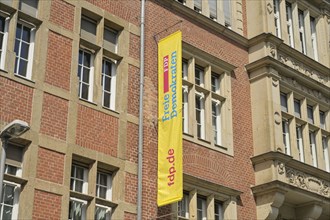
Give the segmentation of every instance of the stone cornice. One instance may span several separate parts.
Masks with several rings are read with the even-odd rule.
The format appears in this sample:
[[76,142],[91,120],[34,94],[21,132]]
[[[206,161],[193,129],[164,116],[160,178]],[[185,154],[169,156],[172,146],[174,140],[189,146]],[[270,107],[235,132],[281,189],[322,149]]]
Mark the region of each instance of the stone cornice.
[[163,1],[158,1],[159,3],[168,6],[169,9],[177,11],[185,15],[204,26],[209,28],[216,32],[221,34],[238,43],[242,46],[247,48],[248,44],[248,40],[243,36],[218,23],[207,17],[180,3],[176,1],[172,0],[161,0]]

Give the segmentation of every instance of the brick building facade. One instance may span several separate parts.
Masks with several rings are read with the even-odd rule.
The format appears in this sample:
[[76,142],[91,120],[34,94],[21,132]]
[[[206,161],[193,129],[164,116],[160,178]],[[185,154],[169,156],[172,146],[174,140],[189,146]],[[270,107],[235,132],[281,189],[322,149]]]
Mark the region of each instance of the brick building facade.
[[[4,181],[4,195],[1,201],[1,217],[11,219],[111,219],[137,219],[139,102],[140,78],[140,1],[83,0],[79,1],[63,0],[42,1],[14,0],[0,0],[1,36],[2,40],[0,62],[0,129],[13,120],[18,119],[28,122],[31,129],[20,138],[12,139],[8,147]],[[258,84],[251,79],[263,66],[256,61],[269,55],[259,51],[272,51],[270,44],[279,45],[281,37],[264,37],[263,32],[272,33],[275,28],[270,25],[270,30],[256,30],[250,27],[255,21],[248,19],[255,13],[250,1],[242,0],[230,1],[148,0],[146,4],[145,27],[144,117],[142,207],[143,219],[247,219],[287,217],[288,207],[270,217],[262,213],[263,209],[273,208],[272,203],[262,196],[273,189],[272,181],[276,183],[282,179],[263,182],[264,171],[272,160],[276,168],[284,160],[296,159],[260,144],[267,142],[258,136],[262,122],[260,114],[268,119],[270,113],[260,113],[253,108],[263,102],[263,109],[272,112],[266,99],[256,102],[265,84]],[[183,71],[183,142],[184,196],[181,202],[157,208],[157,120],[158,110],[157,43],[162,38],[178,30],[182,31]],[[329,101],[329,63],[324,57],[317,63],[301,57],[311,63],[328,81],[317,85],[312,81],[307,85],[316,86]],[[329,203],[329,195],[313,193],[323,211],[318,215],[325,219],[330,215],[329,210],[325,208]],[[326,182],[327,169],[323,164],[314,170],[306,166],[312,176]],[[324,4],[324,10],[318,17],[324,26],[329,23],[329,4]],[[329,122],[325,128],[318,128],[318,139],[325,137],[325,142],[329,143]],[[320,108],[325,115],[325,121],[329,121],[329,106],[326,101],[321,101]],[[272,6],[261,3],[257,6],[265,10],[275,5],[277,1],[264,1]],[[319,50],[323,56],[330,58],[329,49]],[[267,129],[261,129],[263,137],[273,136]],[[278,188],[281,193],[288,192],[288,186]],[[280,98],[278,90],[273,100],[279,103]],[[288,200],[283,207],[290,206],[292,200]],[[266,156],[276,151],[279,156]],[[317,8],[319,3],[315,0],[312,4]],[[280,136],[275,145],[283,142]],[[310,104],[318,106],[314,98]],[[268,14],[272,20],[275,11]],[[288,93],[288,87],[280,89]],[[294,219],[300,215],[288,216]]]

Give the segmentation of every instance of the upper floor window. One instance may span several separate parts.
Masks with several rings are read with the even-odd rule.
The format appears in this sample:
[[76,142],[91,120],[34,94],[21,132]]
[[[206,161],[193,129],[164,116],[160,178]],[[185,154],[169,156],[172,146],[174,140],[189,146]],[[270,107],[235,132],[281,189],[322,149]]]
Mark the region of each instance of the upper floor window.
[[319,166],[317,164],[317,150],[315,138],[315,132],[311,131],[309,131],[309,136],[310,148],[310,152],[312,159],[312,165],[315,167]]
[[81,21],[81,34],[84,34],[84,32],[89,33],[93,35],[96,35],[97,26],[96,21],[92,19],[85,16],[82,16]]
[[109,200],[111,200],[112,194],[112,180],[111,175],[103,172],[97,172],[96,190],[96,195],[97,197]]
[[205,220],[207,219],[206,204],[206,199],[202,197],[197,197],[197,220]]
[[221,105],[220,101],[216,100],[212,100],[212,123],[213,133],[214,143],[218,145],[221,145],[221,120],[220,113]]
[[194,10],[200,13],[201,13],[202,9],[202,0],[194,0]]
[[292,47],[294,47],[294,41],[293,30],[292,13],[292,8],[291,3],[287,2],[286,3],[286,16],[287,28],[287,32],[289,39],[289,45]]
[[285,153],[289,155],[291,155],[290,140],[289,124],[288,120],[284,120],[286,119],[282,120],[282,126],[283,138],[283,142],[285,149]]
[[18,197],[18,193],[19,189],[18,185],[5,182],[3,185],[3,193],[1,198],[0,209],[0,213],[1,219],[16,219],[17,217],[17,211]]
[[9,17],[2,16],[0,13],[0,69],[4,69],[5,67],[6,51],[7,49],[8,33]]
[[287,98],[287,94],[286,94],[282,92],[281,91],[280,96],[281,110],[285,112],[288,112],[288,107]]
[[295,116],[301,118],[301,107],[300,100],[296,99],[294,99],[294,112]]
[[328,172],[330,172],[330,168],[329,153],[328,143],[327,138],[326,136],[322,136],[322,141],[323,155],[325,163],[325,170]]
[[296,131],[297,145],[299,156],[300,161],[303,162],[304,162],[304,153],[303,140],[302,127],[298,125],[296,127]]
[[33,54],[34,50],[34,48],[35,28],[28,25],[24,23],[17,23],[16,31],[15,46],[14,50],[16,54],[15,67],[15,74],[22,77],[26,78],[31,79],[32,71]]
[[111,208],[104,206],[100,205],[96,205],[95,210],[95,218],[93,219],[98,220],[110,220],[111,218]]
[[218,74],[214,73],[212,73],[211,76],[211,91],[217,93],[221,92],[220,91],[220,76]]
[[184,80],[188,80],[188,62],[186,60],[182,60],[182,79]]
[[71,177],[70,186],[70,190],[82,193],[87,193],[88,182],[87,177],[88,179],[88,170],[85,168],[81,166],[73,164],[71,170]]
[[86,219],[86,213],[87,205],[87,201],[82,200],[74,198],[70,198],[69,205],[69,214],[68,219],[71,220],[82,220]]
[[232,14],[231,9],[232,11],[231,6],[231,0],[223,0],[224,17],[225,21],[225,26],[229,28],[231,28],[232,24]]
[[94,67],[93,65],[94,55],[86,50],[80,49],[79,52],[78,70],[79,84],[79,98],[84,99],[90,101],[92,101],[93,90],[93,86],[94,72],[93,74]]
[[204,85],[204,72],[203,68],[199,66],[195,66],[195,84],[203,87]]
[[184,191],[182,200],[178,202],[178,216],[188,219],[189,219],[189,194],[185,192]]
[[321,111],[319,111],[320,123],[320,127],[324,129],[326,129],[326,123],[325,116],[325,112]]
[[183,98],[182,102],[182,106],[183,112],[182,110],[183,127],[183,131],[184,133],[188,133],[189,118],[188,117],[188,86],[183,86],[182,91],[182,98]]
[[208,1],[209,5],[210,18],[214,20],[217,20],[217,1],[215,0],[210,0]]
[[274,19],[276,34],[276,36],[280,38],[281,36],[280,18],[280,11],[279,4],[279,0],[273,0],[274,10]]
[[301,45],[301,50],[303,54],[306,54],[306,48],[305,31],[305,27],[304,16],[304,12],[302,10],[298,10],[298,14],[299,28],[299,37]]
[[103,105],[103,106],[113,110],[115,109],[116,86],[116,67],[115,63],[107,59],[103,59],[102,72],[102,77],[101,81],[103,98],[102,97]]
[[205,108],[204,103],[205,105],[204,94],[202,93],[196,93],[195,100],[196,117],[197,129],[197,136],[198,138],[205,139]]
[[115,53],[117,53],[118,41],[118,31],[114,29],[109,27],[105,27],[104,30],[104,38],[103,36],[104,42],[104,47]]
[[31,15],[35,17],[37,16],[38,8],[38,0],[20,0],[19,3],[19,9],[25,13]]
[[308,122],[314,124],[314,117],[313,110],[313,106],[309,105],[307,105],[307,114]]
[[215,220],[222,220],[224,219],[223,214],[223,206],[221,202],[217,201],[216,200],[214,206],[215,212],[214,210]]
[[311,41],[313,56],[316,61],[318,61],[318,56],[317,43],[316,26],[316,22],[314,17],[310,17],[310,21],[311,35]]

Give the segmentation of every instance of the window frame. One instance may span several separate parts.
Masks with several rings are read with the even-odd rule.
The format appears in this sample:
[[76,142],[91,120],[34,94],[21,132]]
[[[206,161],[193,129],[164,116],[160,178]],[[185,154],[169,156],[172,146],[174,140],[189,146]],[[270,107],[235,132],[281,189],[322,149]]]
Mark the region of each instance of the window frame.
[[[112,174],[101,171],[97,171],[96,184],[96,189],[95,193],[97,198],[100,198],[112,201]],[[107,185],[105,186],[100,184],[98,180],[100,180],[99,175],[101,175],[101,174],[106,176],[107,181]],[[106,190],[105,198],[100,196],[100,188],[105,188]]]
[[292,12],[292,4],[287,1],[285,2],[286,4],[286,18],[287,28],[287,32],[289,40],[289,45],[293,48],[295,47],[294,42],[294,34],[293,29]]
[[[206,122],[205,113],[205,97],[203,93],[201,92],[197,92],[196,90],[195,97],[195,112],[196,116],[195,118],[197,127],[196,125],[196,132],[197,138],[205,140],[205,120]],[[197,97],[199,97],[198,101],[200,106],[200,109],[197,108]],[[198,122],[197,113],[198,112],[200,113],[199,118],[200,116],[200,122]],[[200,128],[200,131],[199,130]],[[200,136],[199,134],[200,133]]]
[[305,162],[304,151],[304,146],[303,135],[302,126],[297,124],[296,127],[296,139],[298,151],[300,161],[303,162]]
[[[79,99],[80,99],[91,102],[93,101],[94,80],[94,62],[95,54],[92,52],[84,48],[80,47],[79,49],[78,56],[78,67],[77,71],[79,83],[78,88],[78,95]],[[83,57],[82,59],[82,63],[80,65],[79,60],[80,52],[81,50],[83,54],[82,57],[86,53],[90,55],[90,63],[89,72],[88,83],[83,82],[83,78],[84,78],[81,74],[82,74],[84,69],[85,69]],[[83,97],[82,84],[86,84],[88,89],[87,90],[88,94],[87,95],[87,99]],[[81,66],[81,69],[79,74],[79,72],[79,66]]]
[[183,133],[189,134],[189,103],[188,105],[189,90],[188,86],[183,85],[182,88],[182,96],[183,100],[182,101],[183,109],[182,113],[183,125]]
[[[212,128],[213,132],[214,144],[217,145],[221,146],[222,144],[222,135],[221,130],[222,132],[221,119],[221,102],[218,100],[212,99],[212,111],[211,109],[212,115]],[[215,104],[215,114],[213,114],[213,104]],[[215,125],[213,125],[213,120],[215,117]],[[214,135],[215,134],[217,135]]]
[[312,164],[314,167],[318,167],[317,152],[316,140],[316,136],[315,131],[311,131],[310,129],[309,133],[309,137],[310,151],[312,158]]
[[285,151],[285,154],[290,155],[291,155],[290,137],[290,131],[289,120],[285,119],[282,119],[282,129],[283,139],[283,143]]
[[326,137],[328,136],[322,135],[322,144],[323,156],[325,164],[325,170],[328,172],[330,172],[329,150],[329,146],[328,141],[329,138]]
[[97,220],[98,220],[96,214],[97,216],[97,208],[106,209],[106,213],[105,220],[110,220],[111,218],[112,212],[112,208],[110,207],[105,206],[97,204],[95,206],[94,215],[94,219]]
[[303,54],[307,55],[306,45],[306,41],[305,26],[304,15],[304,11],[303,11],[299,9],[298,10],[298,21],[299,27],[298,25],[299,29],[299,37],[301,45],[299,46],[301,46],[301,50]]
[[[116,90],[117,66],[117,62],[114,60],[109,59],[105,57],[103,57],[102,62],[101,85],[102,89],[102,106],[109,109],[114,110],[116,109]],[[104,73],[104,68],[105,70],[104,63],[106,62],[111,64],[111,76]],[[110,82],[109,87],[110,85],[109,91],[105,89],[105,84],[106,86],[105,80],[106,78],[110,78]],[[104,102],[105,102],[105,93],[109,94],[109,106],[106,106]]]
[[69,202],[69,210],[68,215],[69,213],[68,219],[71,220],[78,220],[74,218],[70,218],[71,213],[70,210],[75,210],[71,208],[71,204],[75,203],[79,203],[82,204],[82,212],[80,220],[81,218],[81,220],[86,219],[87,205],[87,201],[79,199],[72,197],[70,197]]
[[[32,79],[33,58],[34,56],[35,39],[36,31],[36,27],[29,24],[20,19],[19,19],[16,24],[15,37],[15,44],[16,46],[16,41],[19,41],[18,51],[18,55],[16,52],[16,47],[15,45],[14,51],[16,55],[15,56],[15,62],[14,75],[20,77],[30,80]],[[22,58],[21,56],[21,52],[22,44],[23,40],[22,39],[24,26],[25,27],[29,29],[30,37],[29,35],[30,39],[29,42],[24,41],[24,43],[28,43],[29,47],[27,54],[27,58]],[[20,60],[23,60],[27,62],[26,71],[25,76],[20,74],[19,72],[20,64]],[[22,26],[21,31],[20,37],[18,40],[16,36],[17,36],[18,24]]]
[[215,220],[223,220],[224,218],[223,203],[223,202],[218,201],[214,201],[214,214]]
[[313,58],[317,61],[319,60],[318,55],[317,41],[316,24],[316,20],[315,18],[310,16],[310,20],[311,36],[311,43],[313,55]]
[[[74,162],[71,166],[70,183],[70,190],[76,192],[80,193],[87,194],[88,190],[88,169],[86,167],[79,165],[75,163]],[[83,179],[78,179],[76,176],[72,177],[72,170],[74,167],[83,169]],[[82,186],[82,190],[81,192],[76,190],[76,180],[81,181],[83,182]],[[72,184],[72,188],[71,190],[71,186]],[[76,169],[75,172],[76,174]],[[72,182],[73,180],[73,184]]]
[[[310,124],[314,124],[315,123],[314,114],[314,107],[311,105],[307,104],[307,120]],[[310,111],[311,109],[311,113]]]
[[[285,92],[280,92],[280,100],[281,110],[284,112],[288,112],[288,94],[284,93]],[[285,104],[284,102],[285,100]],[[283,105],[284,104],[286,105]]]
[[[189,219],[189,193],[185,192],[183,192],[183,196],[181,201],[178,202],[178,208],[177,213],[178,211],[178,217],[182,218]],[[182,212],[184,212],[184,216],[183,217]]]
[[8,31],[9,27],[10,17],[11,16],[0,13],[0,17],[2,17],[4,21],[4,26],[3,31],[0,31],[3,36],[2,42],[0,54],[0,69],[4,70],[5,68],[6,58],[8,42]]
[[274,15],[275,31],[277,37],[281,38],[281,30],[280,13],[279,0],[273,0]]
[[[201,196],[197,195],[197,204],[196,208],[197,212],[197,220],[207,220],[207,206],[206,202],[207,204],[206,198],[205,198]],[[198,202],[200,199],[202,207],[199,207],[199,202]],[[201,211],[202,216],[199,216],[199,214]]]
[[19,201],[19,199],[21,188],[20,184],[15,183],[4,180],[3,183],[3,195],[1,195],[0,202],[0,216],[2,220],[3,215],[4,203],[3,198],[5,191],[6,186],[8,185],[14,187],[13,192],[14,190],[13,200],[12,211],[11,215],[11,219],[17,219],[18,215]]

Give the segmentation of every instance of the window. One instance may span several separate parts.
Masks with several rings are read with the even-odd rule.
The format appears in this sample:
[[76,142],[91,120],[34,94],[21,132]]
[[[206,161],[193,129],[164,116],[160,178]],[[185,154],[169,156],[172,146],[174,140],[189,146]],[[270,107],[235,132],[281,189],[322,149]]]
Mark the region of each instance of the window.
[[202,7],[202,0],[194,0],[194,10],[200,13],[201,13]]
[[182,79],[184,80],[188,80],[188,62],[185,60],[183,60],[182,63]]
[[218,145],[221,145],[221,123],[220,110],[220,106],[221,104],[219,100],[212,100],[212,125],[213,131],[214,143]]
[[276,34],[277,37],[281,38],[281,34],[280,19],[280,15],[279,0],[273,0],[274,10],[274,19]]
[[105,27],[104,30],[104,46],[110,50],[111,51],[115,53],[117,53],[118,45],[118,31],[114,29],[107,27]]
[[208,2],[209,4],[210,18],[214,20],[217,20],[217,1],[215,0],[209,0]]
[[74,198],[70,198],[69,207],[69,215],[68,219],[71,220],[84,220],[86,219],[86,215],[87,201],[82,200]]
[[298,14],[299,28],[299,37],[301,44],[301,50],[303,54],[306,54],[306,49],[305,32],[304,16],[304,12],[302,10],[298,10]]
[[24,12],[35,17],[37,16],[38,4],[38,0],[20,0],[19,3],[19,9]]
[[18,202],[19,186],[14,184],[9,183],[6,181],[4,181],[3,187],[3,191],[1,199],[0,209],[0,213],[1,219],[16,219],[17,217],[18,206]]
[[318,56],[317,43],[316,28],[316,24],[315,19],[314,17],[310,17],[311,36],[311,43],[312,47],[313,57],[317,62],[318,60]]
[[232,23],[231,19],[232,15],[231,8],[231,0],[223,0],[224,17],[225,19],[225,26],[231,29]]
[[295,116],[301,118],[301,109],[300,100],[294,99],[294,112]]
[[280,96],[281,110],[285,112],[288,112],[288,107],[287,98],[287,94],[286,94],[282,92],[281,91]]
[[110,220],[111,218],[111,208],[103,206],[97,205],[96,204],[95,211],[95,220]]
[[304,162],[304,150],[303,143],[302,128],[301,126],[297,125],[296,127],[296,131],[297,145],[299,156],[300,161],[303,162]]
[[206,199],[201,197],[197,197],[197,220],[205,220],[207,219],[206,204]]
[[182,103],[183,107],[182,105],[183,112],[182,110],[183,127],[183,131],[184,133],[188,133],[189,132],[188,128],[189,122],[188,112],[189,114],[188,107],[188,86],[183,86],[182,91],[183,89],[182,93],[183,95],[182,97],[183,99]]
[[289,122],[286,120],[282,120],[282,125],[283,139],[283,143],[285,148],[285,152],[286,154],[291,155],[290,142],[289,126]]
[[312,165],[315,167],[317,167],[317,153],[316,149],[315,134],[313,131],[310,131],[309,134],[310,147],[310,151],[312,158]]
[[204,72],[203,68],[199,66],[195,66],[195,84],[200,86],[203,87],[204,85]]
[[221,220],[225,219],[223,217],[223,207],[221,202],[216,201],[214,206],[215,210],[215,212],[214,210],[215,220]]
[[325,121],[326,123],[325,116],[325,112],[321,111],[319,111],[320,122],[320,126],[322,129],[326,129],[326,124]]
[[71,170],[71,175],[70,190],[82,193],[87,193],[87,189],[88,185],[87,178],[88,173],[87,169],[81,166],[73,164]]
[[314,124],[314,119],[313,110],[313,106],[309,105],[307,105],[307,112],[308,122]]
[[322,141],[323,153],[325,164],[325,170],[328,172],[330,172],[330,166],[329,155],[329,151],[328,147],[327,138],[326,136],[322,136]]
[[289,39],[289,45],[294,48],[294,42],[293,31],[292,14],[292,7],[290,3],[288,2],[286,2],[286,17],[287,27],[287,31]]
[[196,93],[195,100],[196,117],[197,127],[197,137],[203,139],[205,139],[205,116],[204,109],[205,111],[204,104],[204,94],[202,93]]
[[109,200],[111,200],[112,196],[112,179],[110,174],[105,173],[101,172],[97,172],[96,190],[96,195],[97,197]]
[[218,74],[214,73],[212,73],[211,76],[211,91],[217,93],[221,92],[220,91],[220,81],[219,77],[220,78]]
[[32,71],[33,54],[34,48],[34,44],[35,28],[33,28],[23,23],[17,23],[16,31],[15,46],[14,50],[16,54],[15,67],[15,74],[22,77],[29,79],[31,79]]
[[0,15],[0,69],[4,69],[5,67],[5,60],[7,47],[8,33],[9,17],[4,17]]
[[101,82],[103,98],[102,99],[103,106],[113,110],[115,109],[115,100],[116,94],[115,96],[116,86],[116,72],[115,63],[109,60],[105,59],[103,59],[102,72],[102,77]]
[[185,5],[186,4],[186,0],[178,0],[179,3],[180,1],[180,3]]
[[189,219],[189,194],[185,192],[183,194],[183,198],[182,200],[178,202],[178,216],[181,217],[188,219]]
[[78,76],[79,78],[79,98],[90,101],[92,101],[93,89],[93,58],[93,54],[85,50],[81,49],[79,51]]
[[82,15],[81,22],[81,34],[88,33],[93,34],[91,35],[96,35],[96,21],[93,20],[93,19],[83,16]]

